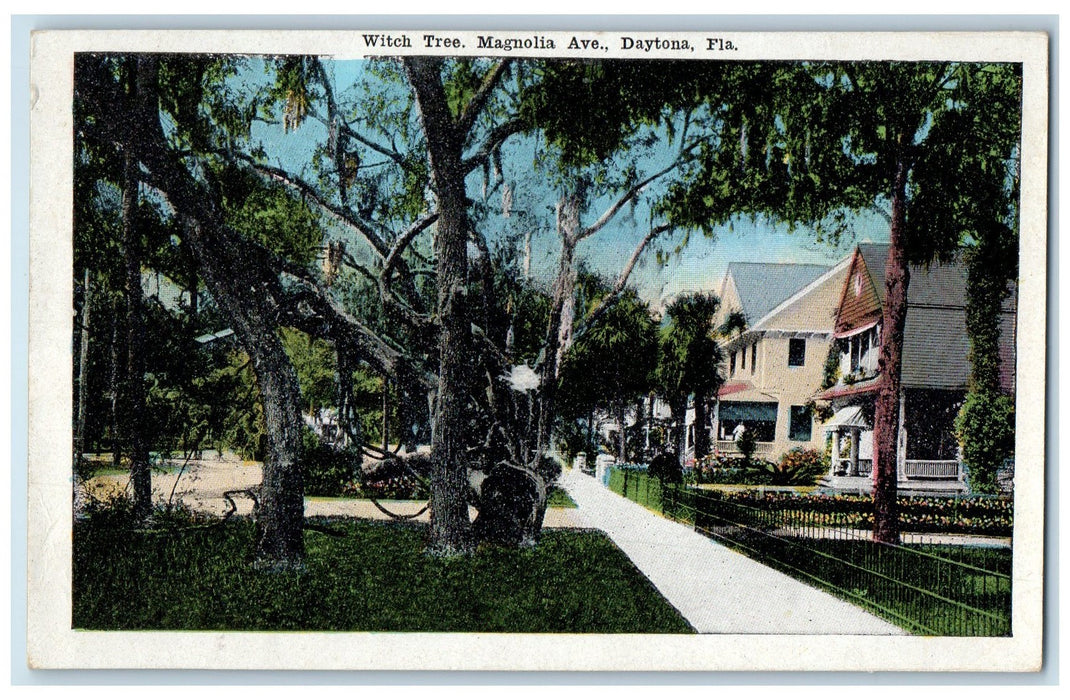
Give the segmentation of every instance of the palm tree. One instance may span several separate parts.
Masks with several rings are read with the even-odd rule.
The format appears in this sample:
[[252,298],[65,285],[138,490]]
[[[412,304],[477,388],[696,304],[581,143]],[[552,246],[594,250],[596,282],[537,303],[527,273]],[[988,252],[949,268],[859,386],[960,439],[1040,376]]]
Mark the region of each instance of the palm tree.
[[723,381],[718,369],[722,356],[720,347],[713,338],[713,319],[721,302],[715,294],[695,292],[677,297],[667,307],[660,335],[660,350],[656,378],[660,391],[669,403],[676,429],[675,448],[681,463],[686,449],[686,434],[685,421],[688,397],[694,395],[695,417],[695,458],[699,459],[709,454],[708,415],[708,400],[715,393]]

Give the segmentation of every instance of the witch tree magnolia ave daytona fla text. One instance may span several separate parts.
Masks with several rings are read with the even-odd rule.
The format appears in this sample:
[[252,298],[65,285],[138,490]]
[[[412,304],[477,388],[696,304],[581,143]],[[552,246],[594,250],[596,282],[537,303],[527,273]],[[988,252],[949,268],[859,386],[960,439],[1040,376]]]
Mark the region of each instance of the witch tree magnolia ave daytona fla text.
[[[669,52],[695,52],[696,44],[690,39],[659,37],[648,38],[621,36],[614,42],[601,38],[571,35],[566,42],[541,34],[518,37],[489,34],[479,34],[475,36],[477,50],[508,51],[552,51],[562,48],[571,51],[595,51],[608,52],[615,42],[621,51],[649,53],[662,51]],[[425,49],[444,49],[453,50],[470,48],[465,35],[449,35],[430,33],[421,34],[415,44],[412,36],[406,34],[375,33],[360,35],[365,47],[380,49],[412,48],[416,45]],[[705,37],[698,46],[707,51],[735,51],[739,48],[732,40],[721,37]]]

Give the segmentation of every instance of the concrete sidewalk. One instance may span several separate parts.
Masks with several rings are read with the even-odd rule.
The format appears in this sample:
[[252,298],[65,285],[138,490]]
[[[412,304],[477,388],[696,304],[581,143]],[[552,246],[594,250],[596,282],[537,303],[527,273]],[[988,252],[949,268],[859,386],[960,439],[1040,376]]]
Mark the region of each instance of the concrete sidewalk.
[[610,491],[593,478],[571,469],[561,475],[559,482],[579,506],[578,514],[585,524],[604,531],[698,632],[709,633],[896,635],[906,632],[855,606],[809,586],[733,551],[694,531],[688,526],[670,521]]

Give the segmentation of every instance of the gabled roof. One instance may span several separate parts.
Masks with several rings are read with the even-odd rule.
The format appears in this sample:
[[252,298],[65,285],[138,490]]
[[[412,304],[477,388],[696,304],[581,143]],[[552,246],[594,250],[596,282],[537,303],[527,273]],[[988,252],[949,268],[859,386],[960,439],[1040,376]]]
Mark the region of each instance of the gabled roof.
[[762,317],[750,324],[752,329],[769,331],[778,330],[799,331],[806,330],[816,333],[827,333],[832,330],[836,315],[836,306],[843,284],[842,280],[847,274],[850,261],[849,255],[843,259],[774,307]]
[[810,264],[733,262],[729,264],[726,276],[732,278],[745,316],[748,324],[753,324],[795,293],[812,282],[831,268],[827,266]]
[[[908,292],[908,308],[903,344],[902,382],[904,386],[953,389],[966,388],[969,379],[968,340],[965,325],[966,287],[967,271],[960,253],[951,262],[926,265],[911,265]],[[879,322],[885,294],[885,264],[889,248],[887,244],[862,243],[857,246],[851,270],[845,284],[836,323],[837,334],[843,335]],[[1004,304],[1000,345],[1001,358],[1005,366],[1013,366],[1013,334],[1016,297],[1013,291]],[[846,388],[835,388],[822,394],[823,399],[871,390],[865,382]]]
[[[911,265],[908,292],[908,305],[913,306],[966,307],[966,267],[961,250],[950,262],[940,263],[934,262],[928,265]],[[885,266],[889,248],[888,244],[861,243],[856,247],[864,262],[883,305],[885,291]],[[1014,311],[1016,306],[1015,288],[1012,293],[1004,303],[1004,311]]]

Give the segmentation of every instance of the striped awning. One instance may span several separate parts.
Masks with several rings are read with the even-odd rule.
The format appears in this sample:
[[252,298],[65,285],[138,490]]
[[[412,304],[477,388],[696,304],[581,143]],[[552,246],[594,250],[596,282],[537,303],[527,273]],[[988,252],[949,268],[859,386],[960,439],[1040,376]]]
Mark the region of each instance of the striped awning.
[[718,419],[723,422],[742,421],[776,421],[778,404],[774,402],[731,402],[721,401],[718,410]]

